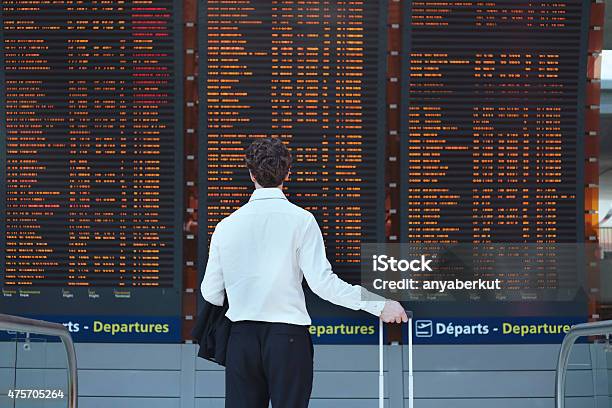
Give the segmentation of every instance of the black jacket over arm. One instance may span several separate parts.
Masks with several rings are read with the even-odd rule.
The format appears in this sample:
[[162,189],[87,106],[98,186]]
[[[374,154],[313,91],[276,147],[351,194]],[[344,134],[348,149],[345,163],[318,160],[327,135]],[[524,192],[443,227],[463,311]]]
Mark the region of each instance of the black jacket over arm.
[[217,306],[205,301],[203,307],[198,314],[195,325],[192,332],[192,335],[200,346],[198,354],[199,357],[212,361],[225,367],[227,344],[229,338],[231,326],[231,322],[225,315],[228,309],[227,296],[225,296],[225,301],[223,306]]

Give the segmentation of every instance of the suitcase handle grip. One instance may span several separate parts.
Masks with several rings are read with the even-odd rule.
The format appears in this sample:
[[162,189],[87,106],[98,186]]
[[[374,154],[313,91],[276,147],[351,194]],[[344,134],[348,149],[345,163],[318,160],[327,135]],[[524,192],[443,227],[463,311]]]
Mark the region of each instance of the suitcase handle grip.
[[[409,320],[408,323],[408,331],[409,335],[408,342],[408,350],[409,356],[408,361],[409,365],[408,386],[409,391],[408,400],[408,408],[414,408],[414,392],[413,369],[413,352],[412,327],[413,311],[404,309]],[[384,372],[383,365],[384,367],[383,348],[383,322],[381,318],[379,321],[379,408],[384,408]]]
[[408,345],[409,351],[408,349],[409,355],[409,389],[408,408],[414,408],[414,396],[413,373],[413,350],[412,325],[413,311],[405,310],[408,317]]

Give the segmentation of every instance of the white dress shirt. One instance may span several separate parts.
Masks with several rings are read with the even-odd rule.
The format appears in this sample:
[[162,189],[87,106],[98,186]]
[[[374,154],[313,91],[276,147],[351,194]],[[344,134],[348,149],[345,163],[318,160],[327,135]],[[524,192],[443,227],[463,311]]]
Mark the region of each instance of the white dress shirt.
[[326,256],[323,238],[317,222],[311,213],[289,202],[279,188],[260,188],[255,190],[248,203],[217,224],[211,240],[209,257],[201,289],[204,299],[213,304],[220,306],[224,303],[224,291],[227,291],[229,307],[227,317],[232,321],[242,321],[247,320],[308,325],[312,323],[307,311],[302,286],[303,277],[316,295],[328,301],[355,310],[362,309],[376,316],[380,316],[385,300],[369,292],[360,286],[348,284],[333,273]]

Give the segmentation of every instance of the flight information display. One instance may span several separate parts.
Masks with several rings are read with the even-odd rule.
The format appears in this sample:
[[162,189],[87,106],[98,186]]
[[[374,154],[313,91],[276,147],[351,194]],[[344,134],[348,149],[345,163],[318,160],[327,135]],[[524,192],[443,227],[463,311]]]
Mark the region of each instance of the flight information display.
[[325,239],[328,256],[336,272],[349,281],[359,278],[360,242],[384,240],[382,227],[384,214],[384,113],[386,1],[236,1],[204,1],[200,26],[201,68],[200,133],[203,141],[200,145],[200,253],[205,259],[208,249],[208,240],[218,222],[247,201],[253,189],[244,161],[245,148],[257,137],[279,137],[289,145],[294,161],[285,193],[290,200],[312,212],[318,221]]
[[[180,339],[180,312],[182,193],[182,112],[179,1],[153,0],[111,2],[95,1],[44,1],[4,0],[2,4],[1,93],[1,163],[0,283],[2,287],[0,310],[14,314],[43,316],[69,324],[76,339],[159,341]],[[157,320],[140,316],[165,316]]]
[[[476,246],[491,243],[566,244],[584,242],[584,161],[583,118],[586,71],[589,2],[583,0],[518,2],[510,0],[452,2],[440,0],[406,2],[404,12],[402,92],[402,166],[401,241],[444,244],[470,243]],[[510,276],[495,276],[494,271],[483,276],[502,278],[507,288],[536,288],[556,289],[566,284],[563,277],[550,270],[535,272],[527,269]],[[576,285],[576,273],[568,271],[573,278],[567,284]]]

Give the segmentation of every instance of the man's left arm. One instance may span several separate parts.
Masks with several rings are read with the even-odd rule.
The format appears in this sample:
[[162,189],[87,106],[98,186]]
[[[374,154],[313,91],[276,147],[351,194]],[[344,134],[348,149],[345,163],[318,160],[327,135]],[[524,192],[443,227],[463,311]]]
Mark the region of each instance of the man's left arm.
[[225,298],[225,288],[217,242],[216,232],[212,235],[208,260],[203,280],[201,284],[201,291],[202,295],[206,301],[217,306],[222,306]]

